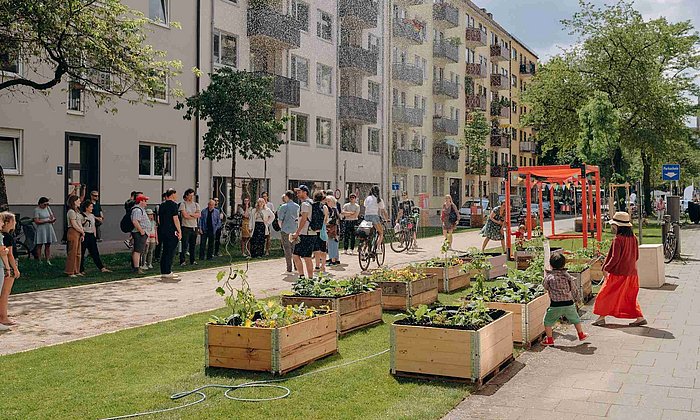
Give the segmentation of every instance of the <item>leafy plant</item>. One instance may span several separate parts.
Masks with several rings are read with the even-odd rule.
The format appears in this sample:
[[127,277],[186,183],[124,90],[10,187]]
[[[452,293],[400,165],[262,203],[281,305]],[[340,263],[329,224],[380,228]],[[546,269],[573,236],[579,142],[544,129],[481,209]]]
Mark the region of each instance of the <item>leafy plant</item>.
[[341,297],[375,290],[377,286],[369,277],[363,276],[356,276],[348,278],[336,279],[331,278],[326,275],[320,275],[318,278],[300,279],[293,285],[292,290],[296,296],[323,297]]
[[504,280],[485,290],[481,293],[476,293],[475,289],[465,296],[465,301],[470,301],[483,300],[487,302],[518,303],[523,304],[528,303],[541,296],[545,293],[544,287],[540,284],[523,281],[526,277],[522,271],[512,270]]
[[492,268],[492,264],[488,260],[487,256],[479,252],[475,249],[470,250],[470,261],[462,265],[461,271],[465,273],[475,271],[475,285],[473,289],[476,295],[482,295],[485,290],[484,284],[487,279],[486,278],[487,272]]
[[373,282],[402,282],[407,283],[420,280],[426,278],[427,276],[424,272],[407,268],[398,270],[393,270],[386,268],[382,268],[371,273],[368,279]]
[[586,270],[590,268],[589,264],[582,263],[580,264],[572,264],[568,265],[567,270],[568,271],[574,273],[581,273]]
[[448,267],[461,266],[464,264],[464,260],[458,257],[454,257],[444,258],[436,257],[429,260],[422,262],[413,264],[412,267],[423,268],[443,268],[446,266]]
[[431,308],[426,305],[421,305],[416,308],[409,309],[406,314],[400,314],[396,315],[397,319],[405,324],[431,326],[445,326],[464,327],[468,329],[479,329],[494,321],[493,314],[493,310],[489,309],[483,301],[476,301],[456,307],[445,307],[443,306]]

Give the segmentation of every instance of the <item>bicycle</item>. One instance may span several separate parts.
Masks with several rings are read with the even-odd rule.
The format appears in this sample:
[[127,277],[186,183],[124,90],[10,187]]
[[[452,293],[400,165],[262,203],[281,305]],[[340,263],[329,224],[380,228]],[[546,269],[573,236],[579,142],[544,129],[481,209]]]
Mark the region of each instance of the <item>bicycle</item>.
[[30,258],[35,247],[34,240],[34,234],[35,232],[31,217],[24,217],[18,220],[18,225],[14,230],[13,235],[15,246],[13,250],[13,253],[16,258]]
[[237,214],[232,215],[234,216],[228,217],[222,228],[220,242],[224,247],[224,249],[228,249],[229,245],[235,244],[240,238],[241,228],[243,219],[241,214]]
[[357,229],[359,238],[358,249],[358,254],[359,264],[362,270],[367,271],[372,260],[376,262],[378,267],[382,266],[385,260],[385,246],[384,242],[378,243],[379,234],[371,222],[362,221]]
[[680,223],[674,222],[666,221],[666,232],[663,239],[664,259],[664,263],[670,263],[675,257],[677,251],[678,243],[678,239],[675,233],[674,228],[676,226],[680,226]]
[[[399,253],[410,249],[414,244],[416,225],[414,221],[403,217],[397,224],[399,226],[398,233],[394,227],[394,237],[390,242],[390,246],[393,251]],[[396,241],[392,240],[396,238]]]

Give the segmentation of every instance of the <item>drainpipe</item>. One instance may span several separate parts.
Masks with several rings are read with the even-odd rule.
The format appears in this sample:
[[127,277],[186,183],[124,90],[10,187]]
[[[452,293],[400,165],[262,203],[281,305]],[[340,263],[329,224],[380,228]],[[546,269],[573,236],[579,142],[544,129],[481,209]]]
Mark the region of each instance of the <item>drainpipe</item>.
[[[199,196],[199,188],[200,176],[199,172],[200,168],[199,153],[200,145],[199,141],[200,133],[200,122],[199,113],[196,113],[195,120],[194,135],[195,139],[194,143],[195,147],[194,154],[194,162],[195,166],[194,171],[195,176],[194,179],[195,197]],[[196,11],[197,22],[196,27],[196,67],[200,70],[201,62],[200,64],[201,52],[201,0],[197,0]],[[196,94],[200,94],[200,78],[198,74],[195,74],[195,84]]]
[[[335,91],[336,109],[336,127],[335,164],[335,177],[334,182],[336,190],[340,186],[339,182],[340,146],[340,114],[339,107],[340,85],[340,76],[341,72],[339,68],[339,51],[341,39],[340,19],[338,19],[339,24],[336,25],[336,48],[335,55],[336,63],[335,67],[336,75],[335,81],[336,81]],[[339,1],[336,4],[336,16],[340,16]],[[346,184],[346,178],[341,181]],[[359,135],[362,136],[362,130]]]

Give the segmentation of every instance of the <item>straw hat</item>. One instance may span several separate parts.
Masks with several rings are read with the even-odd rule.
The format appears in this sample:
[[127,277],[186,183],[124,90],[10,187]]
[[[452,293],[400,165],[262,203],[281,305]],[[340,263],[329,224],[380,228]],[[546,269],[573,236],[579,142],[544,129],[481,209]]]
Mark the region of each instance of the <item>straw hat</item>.
[[616,212],[613,217],[608,223],[614,225],[616,225],[622,227],[632,227],[631,219],[630,215],[626,212]]

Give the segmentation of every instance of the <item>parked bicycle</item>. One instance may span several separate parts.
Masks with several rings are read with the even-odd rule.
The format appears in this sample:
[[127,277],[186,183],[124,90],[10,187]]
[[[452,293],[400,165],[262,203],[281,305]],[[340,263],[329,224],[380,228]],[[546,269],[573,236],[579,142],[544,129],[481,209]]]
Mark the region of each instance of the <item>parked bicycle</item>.
[[[679,222],[671,222],[668,220],[666,220],[666,232],[663,239],[664,259],[665,263],[670,263],[675,257],[677,251],[678,243],[678,238],[675,232],[675,226],[680,226]],[[670,219],[667,215],[666,217]]]
[[13,252],[15,258],[30,258],[35,247],[34,238],[35,229],[31,218],[27,217],[21,217],[18,224],[13,233],[15,245]]
[[365,271],[369,268],[371,261],[374,260],[379,268],[382,266],[385,260],[385,242],[379,243],[379,236],[377,231],[371,222],[366,221],[362,221],[357,229],[357,236],[359,240],[358,247],[358,254],[359,264],[362,270]]
[[235,214],[227,218],[222,229],[220,241],[225,250],[231,245],[235,244],[236,242],[240,240],[242,221],[242,216],[239,214]]
[[390,246],[393,251],[399,253],[416,246],[415,242],[417,231],[417,222],[413,216],[409,216],[408,218],[405,217],[400,219],[395,226],[393,230],[393,236],[390,242]]

